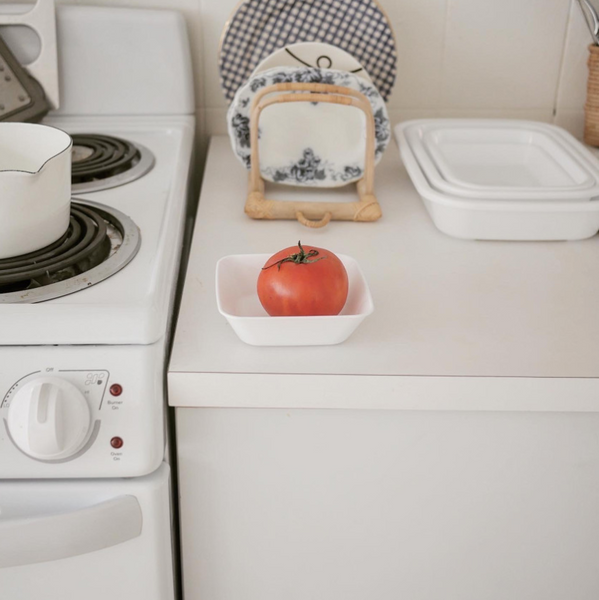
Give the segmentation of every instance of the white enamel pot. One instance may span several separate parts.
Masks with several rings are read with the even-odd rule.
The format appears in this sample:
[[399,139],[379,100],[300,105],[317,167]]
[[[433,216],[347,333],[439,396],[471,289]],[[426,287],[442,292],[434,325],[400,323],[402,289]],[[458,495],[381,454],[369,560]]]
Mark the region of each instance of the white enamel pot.
[[68,229],[70,214],[71,174],[71,153],[72,139],[68,134],[56,128],[37,124],[9,122],[0,124],[0,259],[23,255],[43,248],[60,238]]

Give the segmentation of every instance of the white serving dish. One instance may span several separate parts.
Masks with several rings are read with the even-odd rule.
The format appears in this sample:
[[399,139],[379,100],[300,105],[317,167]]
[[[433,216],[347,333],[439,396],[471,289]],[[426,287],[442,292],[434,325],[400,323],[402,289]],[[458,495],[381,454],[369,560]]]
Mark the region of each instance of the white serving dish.
[[0,127],[0,259],[15,257],[39,250],[59,239],[66,231],[69,225],[71,193],[71,153],[72,139],[68,134],[57,128],[38,124],[15,122],[1,122]]
[[[460,197],[486,201],[490,199],[508,201],[573,201],[590,200],[599,194],[599,162],[585,147],[561,128],[537,122],[485,120],[419,120],[405,123],[405,137],[432,187],[441,192]],[[455,169],[455,173],[473,173],[469,181],[450,181],[446,176],[451,170],[451,162],[457,162],[470,152],[467,142],[468,138],[475,140],[471,147],[482,156],[477,166],[473,156],[462,163],[462,170]],[[459,145],[464,147],[461,155],[455,158],[449,155],[452,147],[435,144],[435,139],[442,140],[443,136],[464,139]],[[538,185],[521,186],[507,185],[526,178],[531,184],[536,171]],[[570,185],[541,185],[541,179],[546,183],[565,183],[570,180]],[[473,183],[478,177],[478,181],[487,178],[487,185]],[[480,135],[487,135],[487,142],[480,141]],[[500,143],[501,137],[511,141],[505,144]],[[493,152],[497,160],[493,163]],[[527,138],[531,144],[524,143]]]
[[240,339],[248,344],[260,346],[286,346],[329,345],[338,344],[345,341],[374,309],[372,298],[365,278],[357,262],[352,258],[343,254],[338,255],[347,270],[349,282],[349,290],[347,302],[338,316],[270,317],[260,303],[257,293],[257,280],[261,269],[271,255],[267,254],[228,255],[219,260],[216,267],[216,297],[218,310],[227,320]]
[[540,127],[530,128],[523,124],[511,127],[486,125],[466,128],[460,126],[431,129],[424,134],[423,143],[446,180],[457,185],[483,191],[500,188],[512,190],[550,191],[556,189],[576,189],[589,187],[595,182],[590,173],[576,161],[556,138],[548,136]]
[[368,73],[355,57],[344,50],[331,44],[320,42],[299,42],[280,48],[269,55],[253,70],[252,77],[259,73],[278,67],[299,67],[308,66],[314,68],[324,68],[350,72],[369,82],[373,82]]
[[599,230],[599,201],[545,201],[547,202],[479,200],[453,196],[434,189],[426,177],[405,136],[407,122],[395,126],[395,134],[403,162],[416,189],[420,195],[431,218],[438,229],[450,236],[465,239],[531,241],[566,240],[580,240],[594,236]]

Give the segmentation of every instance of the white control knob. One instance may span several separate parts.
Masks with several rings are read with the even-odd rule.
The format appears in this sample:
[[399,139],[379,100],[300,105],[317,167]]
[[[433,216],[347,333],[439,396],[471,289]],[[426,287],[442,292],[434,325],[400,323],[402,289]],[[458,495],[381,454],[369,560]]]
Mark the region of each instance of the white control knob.
[[82,393],[70,382],[54,377],[39,377],[28,382],[19,388],[10,402],[7,422],[10,433],[15,444],[27,455],[42,460],[57,460],[67,458],[77,453],[87,441],[91,432],[91,415],[88,403]]

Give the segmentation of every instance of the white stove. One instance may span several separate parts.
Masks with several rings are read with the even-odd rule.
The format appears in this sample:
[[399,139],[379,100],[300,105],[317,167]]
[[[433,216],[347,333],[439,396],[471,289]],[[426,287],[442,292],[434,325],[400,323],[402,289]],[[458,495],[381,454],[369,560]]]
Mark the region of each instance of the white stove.
[[[173,597],[169,468],[165,461],[165,362],[184,232],[195,123],[192,78],[185,24],[180,14],[166,11],[57,6],[57,29],[61,106],[43,121],[73,134],[92,134],[125,140],[141,151],[134,167],[140,177],[129,182],[127,173],[118,171],[109,181],[78,182],[73,187],[73,219],[85,221],[88,209],[100,215],[94,233],[106,227],[106,236],[98,245],[101,259],[47,274],[2,286],[3,266],[0,260],[0,591],[6,598],[56,598],[63,588],[71,591],[65,597],[120,597],[168,600]],[[73,159],[84,162],[94,152],[81,145]],[[101,585],[89,586],[98,571],[103,573]]]
[[[53,118],[47,121],[71,133],[93,131],[120,136],[151,150],[156,160],[154,169],[136,181],[109,190],[77,195],[80,199],[117,210],[127,215],[139,230],[141,241],[138,251],[129,264],[106,279],[72,293],[73,279],[91,279],[91,272],[84,272],[78,277],[28,291],[0,294],[0,394],[0,427],[0,476],[13,478],[138,476],[155,470],[163,459],[164,400],[162,391],[166,340],[180,254],[186,202],[186,188],[193,135],[193,121],[188,117],[160,119],[140,118]],[[43,377],[64,379],[76,386],[88,401],[91,413],[89,436],[81,448],[74,448],[71,456],[55,460],[31,459],[24,449],[16,445],[10,431],[8,415],[12,401],[27,385]],[[66,295],[43,302],[28,302],[26,297],[56,286],[64,286]],[[116,437],[124,441],[116,461],[111,441]],[[18,296],[13,303],[2,303],[2,296]],[[121,387],[118,397],[110,393],[114,384]]]
[[[142,243],[134,260],[125,268],[98,285],[39,304],[28,302],[27,294],[0,307],[1,345],[58,344],[150,344],[164,336],[172,293],[172,278],[180,253],[179,244],[183,223],[193,130],[193,117],[150,118],[146,117],[50,117],[47,122],[70,133],[93,131],[118,136],[149,148],[155,157],[155,166],[138,180],[111,189],[88,193],[77,193],[74,197],[112,207],[127,215],[140,230]],[[94,316],[93,323],[89,318],[91,310]]]

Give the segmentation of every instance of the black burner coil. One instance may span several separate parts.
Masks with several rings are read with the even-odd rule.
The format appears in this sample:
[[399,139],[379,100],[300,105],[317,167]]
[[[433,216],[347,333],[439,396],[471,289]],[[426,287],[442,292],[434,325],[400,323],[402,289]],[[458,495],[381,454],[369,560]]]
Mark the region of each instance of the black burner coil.
[[126,171],[139,162],[141,156],[139,150],[130,142],[117,137],[94,134],[72,134],[74,147],[85,147],[92,151],[89,155],[72,163],[72,183],[75,184],[108,178]]
[[90,207],[72,202],[70,224],[65,234],[55,242],[44,248],[28,254],[0,260],[0,294],[31,289],[63,281],[85,272],[106,260],[110,254],[111,246],[106,219],[110,221],[111,216],[107,213],[100,214]]

